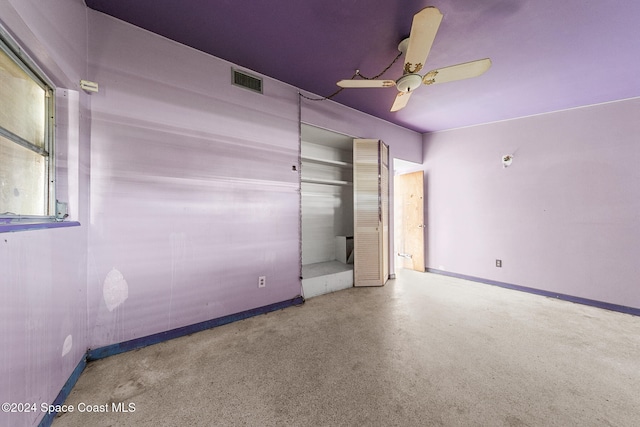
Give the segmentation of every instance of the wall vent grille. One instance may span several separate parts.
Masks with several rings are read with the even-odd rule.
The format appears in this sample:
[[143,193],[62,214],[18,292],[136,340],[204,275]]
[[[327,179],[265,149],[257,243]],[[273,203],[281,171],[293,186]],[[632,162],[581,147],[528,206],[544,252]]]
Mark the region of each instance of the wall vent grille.
[[232,84],[251,90],[258,93],[263,93],[263,88],[262,79],[242,71],[237,70],[232,68]]

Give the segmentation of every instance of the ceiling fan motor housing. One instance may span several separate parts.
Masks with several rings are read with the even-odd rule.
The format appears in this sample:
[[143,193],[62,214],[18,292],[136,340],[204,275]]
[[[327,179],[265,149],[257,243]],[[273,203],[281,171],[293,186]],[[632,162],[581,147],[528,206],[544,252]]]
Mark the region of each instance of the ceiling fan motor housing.
[[[429,85],[474,77],[481,75],[492,65],[489,58],[469,62],[432,70],[422,76],[417,73],[422,70],[430,51],[441,21],[444,15],[435,7],[430,6],[424,8],[415,14],[412,22],[410,36],[399,43],[398,50],[405,55],[403,74],[397,81],[376,79],[389,69],[401,55],[398,55],[388,67],[374,79],[362,78],[358,71],[351,80],[341,80],[336,84],[342,88],[380,88],[396,86],[398,92],[390,111],[393,112],[398,111],[407,105],[411,93],[423,84]],[[360,78],[355,80],[357,74]]]
[[397,89],[401,92],[411,92],[421,85],[422,81],[422,76],[418,74],[413,73],[405,74],[396,81],[396,85]]

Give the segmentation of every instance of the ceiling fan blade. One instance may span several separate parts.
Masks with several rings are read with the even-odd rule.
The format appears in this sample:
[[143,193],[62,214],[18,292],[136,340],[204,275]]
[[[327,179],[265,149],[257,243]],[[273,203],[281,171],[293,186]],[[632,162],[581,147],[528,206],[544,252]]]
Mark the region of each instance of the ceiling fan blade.
[[480,76],[491,67],[491,61],[488,57],[484,59],[478,60],[451,66],[429,71],[423,78],[423,83],[427,85],[442,83],[470,78]]
[[429,53],[443,16],[441,12],[435,7],[426,7],[414,15],[407,50],[405,57],[405,73],[417,73],[422,69]]
[[351,80],[341,80],[337,82],[337,85],[343,88],[371,88],[388,87],[392,87],[396,85],[395,81],[391,80],[376,80],[356,79]]
[[413,92],[398,92],[398,93],[392,106],[390,110],[392,112],[398,111],[406,106],[410,97]]

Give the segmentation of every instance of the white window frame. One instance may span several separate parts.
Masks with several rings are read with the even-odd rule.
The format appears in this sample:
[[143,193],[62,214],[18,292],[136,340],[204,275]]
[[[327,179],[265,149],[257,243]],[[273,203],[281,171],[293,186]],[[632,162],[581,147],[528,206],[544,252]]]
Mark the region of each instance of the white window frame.
[[0,49],[8,56],[37,84],[45,91],[45,117],[44,144],[42,148],[37,146],[6,129],[0,126],[0,135],[12,142],[43,156],[45,164],[45,176],[46,182],[44,186],[45,206],[45,211],[43,215],[24,215],[19,212],[6,214],[0,206],[0,222],[6,224],[14,224],[40,222],[56,222],[55,167],[54,136],[55,132],[55,87],[52,83],[35,63],[8,33],[0,26]]

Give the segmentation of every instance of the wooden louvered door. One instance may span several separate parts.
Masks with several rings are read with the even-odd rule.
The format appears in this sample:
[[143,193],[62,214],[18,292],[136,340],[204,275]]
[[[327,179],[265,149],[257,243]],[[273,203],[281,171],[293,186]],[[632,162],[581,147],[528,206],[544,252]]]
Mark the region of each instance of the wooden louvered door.
[[389,275],[389,217],[388,200],[389,196],[388,187],[388,147],[379,140],[365,139],[355,139],[353,150],[354,227],[354,286],[381,286],[385,284]]

